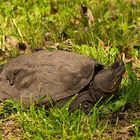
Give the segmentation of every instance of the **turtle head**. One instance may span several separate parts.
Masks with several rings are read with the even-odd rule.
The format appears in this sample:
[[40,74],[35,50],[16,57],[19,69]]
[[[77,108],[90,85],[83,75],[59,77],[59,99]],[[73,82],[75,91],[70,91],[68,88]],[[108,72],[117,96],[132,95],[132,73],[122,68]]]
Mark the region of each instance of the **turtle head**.
[[98,86],[95,88],[97,88],[104,93],[115,93],[113,92],[117,91],[118,88],[121,82],[123,73],[125,72],[125,68],[124,63],[121,59],[120,61],[118,61],[112,64],[109,68],[105,69],[104,69],[100,71],[95,75],[93,83],[96,85],[94,86]]

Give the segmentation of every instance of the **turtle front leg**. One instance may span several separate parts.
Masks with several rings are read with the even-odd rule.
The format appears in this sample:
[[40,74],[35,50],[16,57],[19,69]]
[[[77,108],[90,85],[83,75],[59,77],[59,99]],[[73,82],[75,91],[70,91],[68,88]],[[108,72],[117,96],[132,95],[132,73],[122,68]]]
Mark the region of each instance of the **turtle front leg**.
[[76,110],[76,109],[80,109],[79,108],[87,114],[90,113],[91,109],[92,110],[94,104],[93,100],[88,91],[84,91],[86,92],[79,93],[73,100],[70,104],[69,109],[70,112],[72,112]]

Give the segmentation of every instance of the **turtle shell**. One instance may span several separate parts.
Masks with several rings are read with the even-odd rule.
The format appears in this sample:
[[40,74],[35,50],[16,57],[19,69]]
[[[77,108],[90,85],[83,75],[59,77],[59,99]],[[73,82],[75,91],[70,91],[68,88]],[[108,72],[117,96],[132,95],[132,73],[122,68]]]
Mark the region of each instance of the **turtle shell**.
[[57,101],[73,95],[80,92],[85,86],[89,84],[93,77],[94,76],[96,67],[103,67],[103,65],[95,60],[90,58],[86,56],[71,52],[61,51],[57,51],[49,52],[42,50],[31,54],[23,55],[11,60],[6,64],[3,67],[0,73],[0,99],[4,100],[10,98],[11,98],[17,101],[21,98],[22,98],[23,103],[28,106],[30,105],[30,97],[33,102],[34,102],[43,97],[43,102],[47,103],[50,99],[50,96],[55,102]]

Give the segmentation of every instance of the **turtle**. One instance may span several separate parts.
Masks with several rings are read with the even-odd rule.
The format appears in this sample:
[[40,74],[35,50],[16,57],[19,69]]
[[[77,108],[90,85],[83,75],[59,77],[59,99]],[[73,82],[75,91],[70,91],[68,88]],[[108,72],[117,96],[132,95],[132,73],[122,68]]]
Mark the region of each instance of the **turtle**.
[[11,99],[15,101],[18,101],[22,99],[22,102],[25,107],[30,107],[31,102],[37,105],[42,104],[47,107],[51,104],[57,105],[60,107],[64,106],[71,99],[69,106],[69,111],[72,112],[80,108],[83,112],[88,113],[90,112],[95,104],[100,98],[105,99],[111,96],[117,92],[122,79],[122,76],[125,70],[124,62],[121,60],[115,61],[112,65],[107,68],[100,62],[93,58],[77,53],[59,50],[52,51],[50,52],[45,50],[41,50],[30,54],[25,54],[10,60],[5,64],[0,66],[0,100],[4,101],[8,99]]

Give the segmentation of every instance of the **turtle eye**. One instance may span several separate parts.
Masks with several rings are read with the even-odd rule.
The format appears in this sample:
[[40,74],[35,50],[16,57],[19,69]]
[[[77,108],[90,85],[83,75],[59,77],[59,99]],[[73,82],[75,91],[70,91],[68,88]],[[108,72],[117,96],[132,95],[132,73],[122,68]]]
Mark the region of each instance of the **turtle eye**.
[[114,69],[118,68],[119,64],[119,60],[118,62],[114,63],[112,66],[113,70]]

